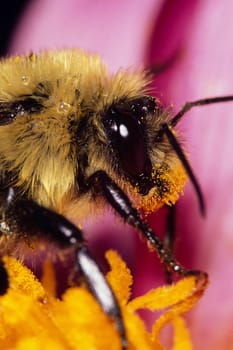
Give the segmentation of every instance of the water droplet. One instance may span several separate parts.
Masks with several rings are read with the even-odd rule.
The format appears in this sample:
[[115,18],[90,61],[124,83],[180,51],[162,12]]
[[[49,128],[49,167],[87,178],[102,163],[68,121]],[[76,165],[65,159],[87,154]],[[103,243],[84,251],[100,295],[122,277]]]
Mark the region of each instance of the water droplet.
[[29,80],[28,76],[26,75],[22,75],[21,79],[23,84],[26,85],[28,84]]
[[61,112],[65,112],[69,111],[70,107],[70,104],[69,104],[65,102],[61,102],[59,105],[58,110]]

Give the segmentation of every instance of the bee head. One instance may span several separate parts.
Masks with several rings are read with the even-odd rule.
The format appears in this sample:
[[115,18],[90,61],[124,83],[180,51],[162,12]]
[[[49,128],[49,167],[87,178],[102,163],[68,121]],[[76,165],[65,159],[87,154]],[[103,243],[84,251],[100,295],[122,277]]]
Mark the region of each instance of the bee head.
[[[105,66],[98,57],[89,55],[77,50],[50,52],[34,56],[12,58],[2,64],[2,81],[4,94],[0,98],[0,125],[1,165],[9,172],[13,173],[15,180],[14,185],[39,203],[57,210],[66,198],[71,201],[85,192],[87,179],[96,171],[103,170],[125,191],[138,207],[142,207],[149,211],[155,210],[162,205],[174,203],[178,198],[186,180],[185,172],[174,150],[165,135],[160,133],[161,124],[168,121],[169,114],[160,107],[156,99],[147,95],[148,77],[144,71],[121,70],[110,76]],[[14,78],[14,86],[10,83]]]
[[121,177],[126,187],[130,188],[131,196],[137,197],[136,202],[147,211],[151,211],[164,204],[170,204],[175,202],[178,198],[178,192],[183,188],[186,177],[181,165],[178,159],[166,137],[160,134],[160,125],[168,119],[168,114],[159,105],[155,98],[145,95],[139,97],[119,100],[112,103],[103,114],[103,124],[111,152],[111,158],[114,159],[114,167],[117,173],[117,178]]

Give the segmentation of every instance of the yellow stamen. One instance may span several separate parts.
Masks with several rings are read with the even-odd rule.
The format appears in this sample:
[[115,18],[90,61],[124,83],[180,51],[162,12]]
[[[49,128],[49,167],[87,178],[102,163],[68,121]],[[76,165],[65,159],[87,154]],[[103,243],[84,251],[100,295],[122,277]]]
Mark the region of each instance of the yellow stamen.
[[[55,282],[43,284],[50,290],[45,290],[41,283],[35,278],[31,271],[13,258],[5,257],[4,262],[8,272],[10,281],[10,287],[7,293],[0,298],[0,348],[4,350],[36,350],[43,349],[62,350],[69,349],[90,350],[94,349],[109,350],[121,350],[121,341],[113,320],[104,314],[98,303],[84,286],[69,288],[63,295],[61,300],[54,297],[54,290]],[[204,291],[206,284],[199,285],[193,277],[186,278],[171,286],[166,286],[152,290],[144,295],[129,301],[133,279],[129,269],[116,252],[109,251],[106,255],[111,268],[107,278],[118,300],[121,309],[129,343],[129,350],[146,350],[165,349],[159,338],[162,328],[169,323],[174,329],[173,350],[191,350],[192,346],[188,330],[185,322],[181,315],[193,307]],[[154,324],[151,332],[148,331],[144,322],[136,312],[141,308],[152,310],[166,310]],[[49,270],[51,279],[55,278],[53,273],[46,266],[47,274]]]

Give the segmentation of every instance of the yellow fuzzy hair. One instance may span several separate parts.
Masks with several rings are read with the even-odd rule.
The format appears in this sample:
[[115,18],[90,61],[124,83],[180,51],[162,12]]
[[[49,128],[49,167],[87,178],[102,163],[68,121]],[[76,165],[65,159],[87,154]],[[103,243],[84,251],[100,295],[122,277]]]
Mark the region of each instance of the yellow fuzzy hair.
[[[119,70],[115,75],[108,75],[107,68],[98,56],[85,53],[80,50],[46,52],[38,55],[18,56],[6,59],[1,61],[0,82],[0,103],[16,102],[31,95],[36,91],[40,94],[48,93],[49,97],[43,101],[44,113],[39,113],[19,115],[14,122],[0,127],[0,171],[5,171],[17,173],[17,182],[13,184],[36,201],[61,213],[68,212],[71,208],[73,212],[78,204],[77,216],[85,216],[90,210],[91,201],[88,196],[79,198],[76,176],[78,165],[77,158],[79,150],[77,143],[70,131],[70,121],[78,124],[81,118],[90,111],[95,111],[92,122],[96,127],[98,137],[104,145],[106,138],[103,130],[100,126],[99,115],[105,108],[121,98],[133,99],[145,95],[148,83],[148,79],[143,71],[127,71]],[[156,189],[142,199],[137,193],[137,187],[134,188],[125,181],[119,180],[108,161],[94,152],[96,143],[90,142],[90,161],[87,176],[99,169],[105,170],[130,196],[136,200],[138,207],[148,207],[148,210],[154,210],[165,202],[172,203],[177,199],[179,191],[184,187],[184,173],[179,163],[172,165],[174,172],[169,170],[161,175],[174,183],[172,193],[168,194],[166,199],[157,198]],[[87,128],[87,136],[91,131]]]

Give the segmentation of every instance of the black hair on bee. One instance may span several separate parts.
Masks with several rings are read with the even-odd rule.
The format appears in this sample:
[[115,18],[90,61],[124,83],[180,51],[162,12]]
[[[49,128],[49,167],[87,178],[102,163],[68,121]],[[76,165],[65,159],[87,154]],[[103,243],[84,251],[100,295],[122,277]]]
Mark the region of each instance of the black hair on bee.
[[[105,66],[98,56],[93,56],[78,50],[45,52],[41,54],[8,58],[1,61],[0,80],[0,229],[1,235],[0,256],[13,253],[17,244],[26,241],[30,246],[40,240],[52,242],[61,250],[73,248],[78,268],[88,287],[101,306],[105,313],[114,318],[120,334],[123,349],[127,348],[127,337],[117,301],[101,270],[89,251],[84,240],[82,230],[72,223],[73,219],[81,221],[88,215],[96,215],[106,203],[113,208],[122,219],[137,229],[146,239],[169,271],[182,276],[195,275],[199,281],[207,278],[205,273],[186,269],[177,262],[172,253],[141,217],[139,210],[143,208],[145,212],[154,211],[164,205],[174,205],[182,191],[188,174],[196,190],[202,212],[204,212],[204,202],[199,185],[180,145],[179,136],[174,128],[183,115],[194,106],[233,100],[233,96],[201,100],[186,104],[178,114],[171,119],[169,113],[161,107],[158,101],[148,94],[149,76],[145,71],[120,70],[115,74],[109,75]],[[0,291],[3,295],[8,287],[7,275],[3,262],[0,267]]]

